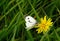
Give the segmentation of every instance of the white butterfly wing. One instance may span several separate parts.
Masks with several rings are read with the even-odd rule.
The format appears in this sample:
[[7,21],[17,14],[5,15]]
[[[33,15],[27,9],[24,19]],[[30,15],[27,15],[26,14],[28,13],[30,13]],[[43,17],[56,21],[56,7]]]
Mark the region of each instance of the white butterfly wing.
[[[37,22],[33,17],[29,16],[28,15],[25,19],[26,23],[26,29],[29,30],[33,28],[33,27]],[[28,18],[29,18],[29,19],[28,20]]]

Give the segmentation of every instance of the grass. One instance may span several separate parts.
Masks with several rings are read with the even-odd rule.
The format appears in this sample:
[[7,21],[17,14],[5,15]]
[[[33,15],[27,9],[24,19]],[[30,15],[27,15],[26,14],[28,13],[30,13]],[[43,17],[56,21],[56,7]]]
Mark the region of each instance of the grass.
[[[0,0],[0,41],[60,41],[60,0]],[[25,27],[26,27],[24,18],[25,18],[26,15],[29,15],[33,17],[36,16],[36,19],[39,23],[40,18],[46,15],[48,18],[52,18],[53,24],[53,25],[50,30],[51,31],[47,31],[49,32],[45,34],[39,33],[41,34],[37,34],[35,29],[34,28],[28,31],[26,31]]]

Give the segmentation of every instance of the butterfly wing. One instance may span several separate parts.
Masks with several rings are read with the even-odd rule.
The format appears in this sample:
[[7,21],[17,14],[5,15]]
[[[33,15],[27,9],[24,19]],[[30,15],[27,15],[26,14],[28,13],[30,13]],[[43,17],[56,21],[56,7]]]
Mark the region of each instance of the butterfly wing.
[[27,16],[25,19],[26,23],[26,29],[28,30],[32,29],[35,24],[36,24],[36,20],[32,17],[31,16]]

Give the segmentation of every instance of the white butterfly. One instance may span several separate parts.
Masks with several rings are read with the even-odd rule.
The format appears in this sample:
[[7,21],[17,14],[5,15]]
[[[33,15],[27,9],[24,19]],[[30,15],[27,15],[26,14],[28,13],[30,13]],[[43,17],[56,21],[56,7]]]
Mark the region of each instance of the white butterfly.
[[26,16],[25,18],[26,24],[26,29],[29,30],[33,28],[33,27],[37,22],[34,18],[30,16]]

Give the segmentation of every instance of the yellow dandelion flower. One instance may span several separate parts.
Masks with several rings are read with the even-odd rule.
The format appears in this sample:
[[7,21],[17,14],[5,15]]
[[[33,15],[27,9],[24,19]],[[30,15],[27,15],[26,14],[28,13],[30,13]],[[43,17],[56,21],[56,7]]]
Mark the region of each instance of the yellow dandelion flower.
[[47,32],[50,28],[51,25],[52,27],[53,22],[50,22],[53,20],[50,18],[47,20],[45,15],[43,19],[42,17],[40,21],[42,22],[38,24],[37,23],[38,30],[37,28],[38,33],[44,32],[43,33]]

